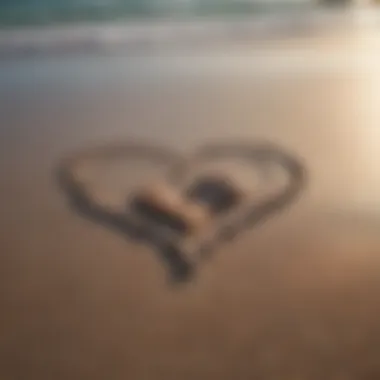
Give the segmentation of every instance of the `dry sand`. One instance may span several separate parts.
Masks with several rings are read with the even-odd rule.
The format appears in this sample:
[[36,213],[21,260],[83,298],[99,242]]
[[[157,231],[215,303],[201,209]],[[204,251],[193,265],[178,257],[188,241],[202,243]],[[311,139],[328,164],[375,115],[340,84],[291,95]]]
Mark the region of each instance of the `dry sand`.
[[[269,68],[254,69],[255,58],[244,51],[240,55],[253,65],[251,72],[235,72],[225,64],[226,75],[202,75],[202,64],[194,72],[162,69],[166,58],[147,59],[118,56],[49,58],[0,63],[0,163],[2,207],[0,218],[0,378],[5,380],[164,379],[366,380],[380,378],[380,307],[378,296],[380,289],[379,184],[378,121],[375,104],[379,94],[375,72],[355,65],[349,70],[300,70],[285,69],[268,57]],[[157,141],[181,150],[190,150],[198,144],[215,139],[246,139],[267,138],[283,145],[304,159],[309,171],[309,187],[295,206],[216,252],[212,259],[202,265],[195,280],[179,287],[169,284],[163,262],[150,250],[127,241],[123,237],[80,218],[69,211],[54,181],[53,168],[64,155],[79,147],[94,143],[136,138]],[[185,62],[187,57],[171,58]]]

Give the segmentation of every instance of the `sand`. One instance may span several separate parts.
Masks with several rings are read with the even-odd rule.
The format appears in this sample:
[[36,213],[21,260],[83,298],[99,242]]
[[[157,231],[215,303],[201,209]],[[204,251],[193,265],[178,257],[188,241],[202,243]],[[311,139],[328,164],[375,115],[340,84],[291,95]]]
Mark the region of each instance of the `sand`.
[[[31,58],[27,60],[0,62],[0,162],[2,209],[0,216],[0,378],[6,380],[126,379],[147,380],[169,379],[362,380],[380,378],[380,332],[378,295],[380,288],[380,240],[378,236],[379,164],[376,101],[379,96],[375,69],[357,63],[358,50],[351,51],[352,62],[342,70],[328,53],[315,67],[310,57],[297,66],[299,51],[282,52],[280,58],[267,54],[267,65],[257,63],[254,51],[241,48],[240,52],[181,54],[132,57],[125,54]],[[176,286],[169,282],[165,265],[152,250],[129,241],[121,235],[79,217],[70,211],[54,180],[53,171],[60,159],[77,148],[101,142],[141,139],[165,144],[182,151],[188,151],[206,141],[265,138],[282,145],[302,158],[308,169],[308,187],[295,205],[229,245],[225,245],[200,267],[196,277],[191,283]],[[219,62],[216,73],[209,69]]]

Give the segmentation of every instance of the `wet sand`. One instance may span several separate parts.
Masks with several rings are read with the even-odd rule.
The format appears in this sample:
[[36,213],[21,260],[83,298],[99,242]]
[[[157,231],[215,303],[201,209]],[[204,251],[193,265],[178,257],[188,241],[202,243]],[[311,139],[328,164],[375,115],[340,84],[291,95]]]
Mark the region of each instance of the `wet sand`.
[[[314,57],[294,48],[277,55],[240,47],[226,51],[132,57],[123,55],[49,57],[0,63],[0,161],[2,208],[0,219],[0,351],[0,378],[5,379],[92,379],[201,379],[362,380],[379,378],[380,330],[378,293],[380,289],[379,186],[378,119],[376,101],[379,97],[375,56],[369,44],[364,50],[356,44],[343,52],[349,59],[336,58],[336,51],[321,52],[317,64]],[[208,140],[269,139],[286,147],[302,158],[308,169],[309,183],[301,198],[293,207],[215,253],[211,260],[203,263],[194,282],[177,287],[168,283],[166,267],[150,249],[134,244],[123,237],[80,218],[69,210],[54,181],[53,170],[61,158],[77,148],[99,142],[145,139],[187,151]]]

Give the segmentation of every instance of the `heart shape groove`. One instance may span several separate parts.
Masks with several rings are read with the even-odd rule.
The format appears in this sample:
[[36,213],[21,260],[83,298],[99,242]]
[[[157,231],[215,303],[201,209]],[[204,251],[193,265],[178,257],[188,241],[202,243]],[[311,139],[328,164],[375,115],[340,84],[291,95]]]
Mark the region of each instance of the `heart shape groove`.
[[[58,182],[74,211],[87,218],[122,233],[128,237],[153,246],[169,264],[173,279],[181,280],[190,278],[200,260],[215,250],[216,246],[234,238],[244,229],[251,228],[270,215],[279,211],[294,200],[304,187],[306,178],[306,169],[297,158],[275,145],[265,142],[251,144],[243,143],[222,143],[203,146],[187,157],[169,149],[158,145],[141,143],[119,144],[100,146],[75,153],[61,162],[57,171]],[[90,165],[98,161],[116,161],[121,159],[131,162],[144,161],[165,166],[164,174],[149,181],[136,181],[134,190],[122,194],[122,208],[118,210],[107,205],[104,201],[101,193],[95,195],[92,191],[88,174]],[[126,173],[122,173],[118,178],[126,177]],[[135,166],[133,172],[140,172]]]

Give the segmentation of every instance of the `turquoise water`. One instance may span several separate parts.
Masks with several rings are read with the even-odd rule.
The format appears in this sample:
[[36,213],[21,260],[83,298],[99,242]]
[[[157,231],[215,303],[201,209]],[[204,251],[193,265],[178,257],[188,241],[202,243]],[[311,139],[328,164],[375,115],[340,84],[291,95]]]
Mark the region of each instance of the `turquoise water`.
[[0,0],[0,27],[4,28],[22,25],[44,25],[64,23],[94,21],[99,22],[105,22],[136,19],[152,19],[171,17],[183,18],[198,16],[237,15],[242,15],[253,13],[298,9],[303,6],[298,3],[285,3],[281,0],[277,3],[265,1],[260,2],[251,0]]

